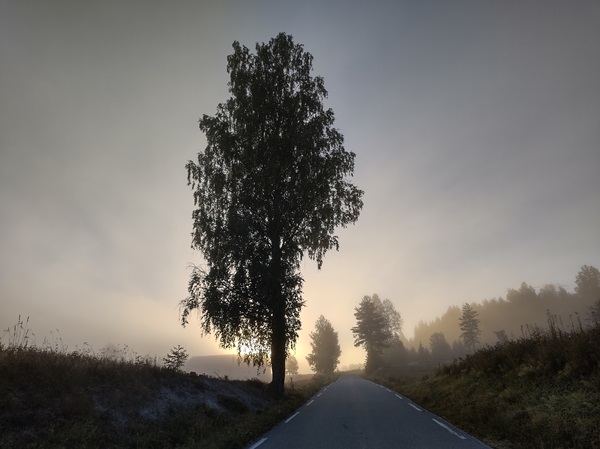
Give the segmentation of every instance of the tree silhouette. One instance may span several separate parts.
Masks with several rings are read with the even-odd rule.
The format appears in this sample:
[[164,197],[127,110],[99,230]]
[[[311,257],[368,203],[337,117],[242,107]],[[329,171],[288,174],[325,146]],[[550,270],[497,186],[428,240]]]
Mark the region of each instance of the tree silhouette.
[[355,308],[355,315],[357,323],[355,327],[351,328],[355,339],[354,344],[356,347],[363,346],[367,353],[365,368],[365,372],[372,372],[383,364],[382,355],[383,349],[387,346],[393,335],[389,327],[389,322],[385,316],[378,297],[374,294],[375,299],[368,296],[363,297],[358,307]]
[[399,312],[395,308],[391,300],[387,299],[381,300],[377,294],[373,294],[372,298],[378,305],[383,315],[386,320],[386,326],[389,331],[392,334],[394,342],[395,341],[401,338],[402,334],[403,321]]
[[315,331],[310,333],[312,351],[306,358],[309,365],[313,371],[324,374],[333,372],[337,368],[341,351],[338,339],[338,334],[334,329],[330,322],[321,314],[315,325]]
[[163,364],[165,368],[170,369],[177,371],[181,370],[185,364],[186,360],[188,359],[188,355],[186,351],[182,346],[178,345],[177,347],[172,348],[169,354],[163,358]]
[[311,75],[313,57],[288,35],[282,33],[265,44],[256,44],[256,55],[236,41],[233,45],[234,52],[227,59],[230,99],[218,106],[215,116],[204,115],[198,122],[207,139],[206,151],[198,154],[197,162],[189,161],[187,165],[188,181],[194,192],[192,247],[203,252],[206,266],[193,268],[188,287],[189,296],[181,302],[183,325],[187,324],[189,313],[196,308],[200,311],[202,329],[206,333],[213,332],[223,348],[236,348],[245,362],[260,366],[270,357],[273,378],[268,390],[278,398],[284,390],[286,355],[295,345],[300,327],[300,311],[302,307],[300,261],[305,253],[321,267],[326,251],[339,248],[335,228],[356,222],[361,209],[363,192],[345,178],[353,175],[355,154],[344,149],[342,135],[334,126],[334,112],[322,106],[327,94],[322,77]]
[[386,346],[383,350],[382,354],[385,365],[394,366],[398,366],[406,364],[407,360],[407,352],[405,347],[402,341],[397,334],[394,334],[392,338],[386,342]]
[[578,296],[584,299],[593,301],[600,300],[600,271],[593,266],[583,265],[576,277],[576,285],[575,290]]
[[474,352],[476,344],[479,344],[479,336],[481,333],[479,329],[479,320],[477,317],[477,312],[469,303],[465,303],[462,308],[462,314],[459,320],[459,324],[461,331],[461,337],[465,345],[470,348]]
[[447,341],[444,334],[441,332],[435,332],[430,337],[430,345],[431,357],[433,360],[440,361],[447,360],[452,358],[452,349],[450,345]]
[[287,359],[286,360],[286,371],[290,376],[297,375],[299,372],[299,366],[296,357],[292,355],[288,355]]

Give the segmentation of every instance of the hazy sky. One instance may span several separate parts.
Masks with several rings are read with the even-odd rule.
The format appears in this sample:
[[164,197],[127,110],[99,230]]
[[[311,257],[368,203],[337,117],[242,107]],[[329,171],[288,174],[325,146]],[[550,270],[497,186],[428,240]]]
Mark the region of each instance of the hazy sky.
[[201,338],[196,319],[184,330],[178,323],[178,302],[186,296],[190,263],[201,263],[201,254],[190,250],[193,200],[183,165],[207,144],[196,123],[202,114],[213,114],[218,103],[227,99],[226,59],[234,39],[251,48],[284,30],[314,56],[314,74],[323,76],[338,127],[345,137],[346,149],[357,153],[354,182],[365,191],[363,213],[355,226],[340,231],[340,253],[329,253],[320,272],[309,259],[303,262],[305,308],[298,354],[302,369],[314,321],[323,313],[339,332],[343,364],[364,360],[364,352],[352,346],[353,311],[363,295],[376,293],[392,300],[403,316],[408,337],[418,320],[435,318],[452,305],[501,296],[524,281],[538,288],[547,283],[560,283],[572,291],[575,277],[582,264],[600,266],[600,11],[599,1],[313,1],[164,1],[0,0],[0,325],[3,330],[16,322],[18,315],[29,316],[39,344],[55,328],[71,350],[87,341],[98,350],[108,343],[129,345],[138,352],[163,354],[179,343],[195,356],[221,352],[212,337]]

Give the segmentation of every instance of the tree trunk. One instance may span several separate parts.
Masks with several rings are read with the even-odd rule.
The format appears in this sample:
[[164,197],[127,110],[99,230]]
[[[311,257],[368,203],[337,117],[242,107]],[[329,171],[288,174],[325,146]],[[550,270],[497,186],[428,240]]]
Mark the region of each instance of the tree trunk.
[[285,372],[286,346],[287,348],[286,332],[285,299],[279,287],[273,295],[272,319],[271,356],[272,380],[269,386],[269,393],[274,397],[278,399],[282,397],[284,392]]
[[283,272],[281,262],[281,253],[279,233],[275,233],[272,240],[271,281],[271,306],[272,316],[271,326],[272,330],[271,345],[271,354],[272,380],[269,386],[268,390],[271,395],[278,399],[282,397],[284,392],[285,374],[285,365],[287,341],[286,340],[286,324],[285,303],[286,299],[282,291],[283,279]]
[[[286,343],[285,336],[285,328],[279,325],[277,330],[273,328],[273,334],[271,348],[272,381],[269,385],[268,390],[269,394],[278,399],[282,397],[284,392],[285,374]],[[282,321],[279,319],[274,319],[274,321]],[[285,317],[283,317],[283,321],[285,324]]]

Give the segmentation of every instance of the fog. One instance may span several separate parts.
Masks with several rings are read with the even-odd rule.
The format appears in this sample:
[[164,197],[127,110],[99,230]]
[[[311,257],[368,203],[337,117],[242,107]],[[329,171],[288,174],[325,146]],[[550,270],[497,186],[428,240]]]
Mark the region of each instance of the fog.
[[442,316],[450,306],[502,297],[525,282],[538,290],[547,284],[559,284],[572,293],[575,275],[583,264],[600,266],[600,131],[600,29],[600,5],[594,1],[480,2],[374,2],[349,5],[345,2],[178,2],[176,6],[151,1],[57,2],[0,2],[0,327],[4,330],[26,315],[38,341],[57,336],[72,350],[86,342],[99,349],[109,344],[127,344],[138,352],[164,354],[178,343],[197,356],[223,353],[211,336],[202,337],[195,318],[186,329],[180,327],[178,303],[186,294],[190,263],[200,263],[202,255],[190,249],[192,194],[186,183],[185,164],[207,145],[196,121],[227,98],[226,59],[234,39],[251,48],[285,30],[314,55],[315,74],[322,76],[347,150],[357,153],[354,183],[365,191],[363,212],[356,225],[339,231],[340,251],[327,254],[321,271],[311,260],[302,261],[306,305],[296,354],[303,372],[310,333],[318,316],[324,315],[339,333],[343,365],[364,361],[364,352],[352,344],[353,313],[362,296],[376,293],[393,301],[404,320],[406,337],[411,339],[416,325]]

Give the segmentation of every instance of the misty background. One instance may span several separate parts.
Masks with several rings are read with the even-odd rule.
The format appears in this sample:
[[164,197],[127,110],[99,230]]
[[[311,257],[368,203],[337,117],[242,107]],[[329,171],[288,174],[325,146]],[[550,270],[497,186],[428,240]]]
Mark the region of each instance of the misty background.
[[343,365],[364,361],[364,352],[352,345],[353,312],[363,295],[377,294],[392,301],[404,319],[404,334],[409,338],[421,320],[434,320],[451,306],[505,295],[524,281],[538,290],[550,282],[573,292],[575,275],[583,264],[600,266],[600,94],[600,4],[595,1],[514,1],[326,2],[257,1],[253,2],[54,1],[50,2],[0,0],[0,330],[16,323],[18,315],[29,316],[36,339],[58,338],[72,349],[87,342],[97,348],[110,344],[127,344],[140,353],[163,354],[179,343],[192,355],[223,354],[211,336],[201,338],[195,319],[185,330],[179,324],[178,302],[186,296],[190,263],[201,264],[201,254],[190,249],[193,201],[183,165],[206,146],[196,121],[227,98],[226,58],[235,39],[252,49],[284,30],[314,56],[314,74],[322,76],[347,150],[357,153],[354,183],[365,191],[363,212],[356,225],[339,231],[340,252],[327,254],[321,271],[309,259],[303,262],[305,308],[297,355],[302,372],[307,370],[308,335],[320,314],[326,316],[339,334]]

